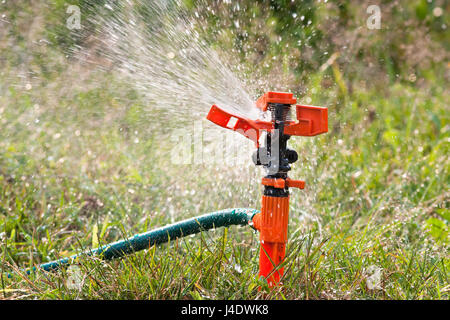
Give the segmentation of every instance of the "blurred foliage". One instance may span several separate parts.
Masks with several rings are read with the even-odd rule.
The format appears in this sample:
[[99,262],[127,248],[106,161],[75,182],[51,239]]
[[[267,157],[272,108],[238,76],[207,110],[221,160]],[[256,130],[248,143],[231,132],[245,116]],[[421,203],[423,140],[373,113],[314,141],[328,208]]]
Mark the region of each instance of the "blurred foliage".
[[387,73],[391,81],[395,81],[399,75],[415,73],[418,79],[428,69],[448,59],[449,40],[448,24],[449,3],[442,1],[382,1],[378,3],[381,9],[381,30],[369,30],[366,26],[366,21],[369,16],[365,9],[374,1],[306,1],[268,0],[256,2],[252,1],[213,1],[205,5],[203,1],[186,0],[186,5],[191,9],[206,17],[207,23],[205,29],[209,37],[213,34],[216,45],[224,50],[233,50],[252,66],[263,66],[267,72],[282,65],[284,74],[294,71],[297,80],[306,80],[311,72],[315,71],[328,60],[333,53],[339,53],[339,67],[347,79],[365,79],[370,76],[375,84],[378,80],[385,84],[383,74]]
[[[342,0],[318,1],[309,0],[301,1],[279,0],[247,1],[230,1],[182,0],[187,15],[203,17],[202,27],[206,39],[223,52],[231,51],[250,67],[264,74],[275,72],[274,76],[294,74],[294,81],[306,81],[310,73],[318,70],[334,53],[338,53],[339,69],[349,81],[370,78],[373,84],[384,84],[387,76],[389,81],[396,81],[400,77],[407,82],[412,74],[420,81],[427,77],[427,70],[432,69],[438,72],[444,72],[435,66],[449,59],[450,37],[448,32],[450,4],[443,0],[416,0],[412,1],[402,0],[377,2],[381,9],[381,30],[369,30],[365,24],[369,15],[365,10],[373,1]],[[57,0],[42,2],[40,10],[44,12],[44,28],[46,39],[70,55],[74,47],[88,44],[93,41],[90,37],[94,32],[96,27],[91,18],[100,10],[104,10],[106,0]],[[82,13],[82,30],[68,30],[64,23],[68,16],[66,11],[69,5],[78,5]],[[16,16],[31,11],[31,0],[18,2],[9,0],[5,4],[9,21],[14,22]],[[151,7],[142,5],[142,14],[152,21]],[[20,30],[14,27],[8,29],[19,41],[22,36]]]

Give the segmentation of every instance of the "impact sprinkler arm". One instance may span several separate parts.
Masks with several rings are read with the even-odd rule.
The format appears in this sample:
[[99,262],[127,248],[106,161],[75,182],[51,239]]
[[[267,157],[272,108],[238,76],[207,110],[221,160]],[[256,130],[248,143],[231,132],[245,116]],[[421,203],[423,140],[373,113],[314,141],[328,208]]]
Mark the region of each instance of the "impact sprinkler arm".
[[254,142],[259,148],[259,141],[260,135],[262,130],[269,130],[273,129],[273,125],[271,122],[259,120],[252,120],[231,114],[221,109],[217,106],[213,105],[210,110],[207,116],[207,119],[222,127],[236,131],[240,133]]
[[[291,107],[296,101],[292,93],[268,92],[257,100],[256,106],[264,112],[270,112],[272,121],[252,120],[225,112],[214,104],[206,118],[221,126],[238,132],[255,142],[257,150],[252,156],[255,165],[261,165],[267,169],[268,175],[262,179],[263,191],[261,212],[255,215],[252,220],[254,228],[260,232],[260,266],[259,275],[266,278],[270,287],[278,283],[283,273],[283,268],[279,267],[284,259],[287,239],[289,208],[289,188],[297,188],[302,189],[306,186],[304,181],[290,179],[286,173],[292,169],[290,165],[298,160],[297,151],[287,148],[287,142],[291,136],[314,136],[328,131],[328,121],[327,108],[302,105],[296,105],[296,111],[297,121],[291,121],[288,117]],[[259,141],[262,131],[267,131],[265,147],[261,147]]]

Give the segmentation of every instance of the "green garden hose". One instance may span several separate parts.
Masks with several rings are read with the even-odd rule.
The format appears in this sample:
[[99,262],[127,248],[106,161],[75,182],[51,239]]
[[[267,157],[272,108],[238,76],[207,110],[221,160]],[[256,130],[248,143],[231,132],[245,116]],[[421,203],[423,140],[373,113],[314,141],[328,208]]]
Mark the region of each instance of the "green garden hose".
[[105,260],[109,260],[149,248],[152,246],[167,242],[172,240],[215,228],[226,227],[233,225],[247,225],[251,222],[253,217],[258,211],[254,209],[238,208],[227,209],[188,219],[140,234],[135,235],[129,238],[112,243],[65,258],[42,264],[26,271],[27,274],[37,270],[51,271],[72,263],[78,258],[82,256],[97,256]]

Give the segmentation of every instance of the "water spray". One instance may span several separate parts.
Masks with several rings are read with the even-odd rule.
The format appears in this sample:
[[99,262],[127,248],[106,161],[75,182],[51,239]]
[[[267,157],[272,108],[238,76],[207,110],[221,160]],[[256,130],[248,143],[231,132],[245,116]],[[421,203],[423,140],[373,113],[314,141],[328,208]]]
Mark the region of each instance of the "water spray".
[[[255,142],[257,149],[251,158],[256,165],[262,165],[267,171],[267,175],[261,180],[265,190],[262,197],[261,212],[255,214],[250,223],[260,232],[260,246],[259,275],[267,280],[269,287],[272,287],[280,282],[283,272],[282,264],[284,259],[287,240],[289,211],[289,188],[297,188],[302,189],[306,186],[304,181],[290,179],[287,174],[291,169],[290,165],[298,160],[297,151],[287,148],[287,142],[291,136],[314,136],[328,131],[328,119],[327,108],[303,105],[296,105],[296,111],[297,121],[290,120],[291,106],[297,102],[292,93],[268,92],[257,100],[256,105],[262,112],[269,112],[271,121],[257,120],[252,120],[226,112],[215,105],[211,107],[207,119],[218,125],[235,131]],[[265,146],[260,146],[259,139],[265,130]]]

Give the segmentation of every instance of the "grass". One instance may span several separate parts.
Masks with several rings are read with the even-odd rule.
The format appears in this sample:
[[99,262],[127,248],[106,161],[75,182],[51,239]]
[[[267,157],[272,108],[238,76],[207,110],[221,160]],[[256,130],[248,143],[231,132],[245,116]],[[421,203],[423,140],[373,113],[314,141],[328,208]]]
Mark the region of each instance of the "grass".
[[[0,297],[6,299],[363,299],[448,299],[449,289],[449,148],[450,130],[448,113],[449,97],[445,84],[446,64],[424,73],[421,84],[409,80],[407,75],[391,81],[389,85],[369,86],[363,77],[349,80],[336,67],[312,74],[307,85],[309,92],[300,97],[329,108],[329,133],[315,138],[292,138],[289,144],[299,152],[299,159],[289,176],[307,180],[305,191],[292,190],[287,254],[283,287],[270,291],[256,276],[258,269],[258,235],[249,228],[239,227],[218,230],[182,239],[115,261],[105,262],[95,258],[82,259],[77,265],[82,285],[80,289],[71,289],[69,281],[76,269],[71,268],[52,273],[36,273],[26,277],[20,269],[59,258],[178,220],[227,207],[259,207],[261,188],[258,182],[263,173],[259,169],[204,165],[172,165],[167,158],[174,145],[169,138],[172,125],[159,125],[158,114],[148,117],[149,102],[111,73],[96,72],[72,62],[50,47],[45,54],[59,58],[52,61],[51,73],[39,73],[38,77],[14,77],[22,68],[12,58],[2,59],[2,77],[0,81],[0,264],[2,271],[16,271],[11,279],[1,276]],[[370,282],[376,269],[380,269],[380,282],[373,288]],[[1,47],[3,57],[13,57],[15,47]],[[28,65],[33,70],[43,58],[39,55],[30,58]],[[24,49],[37,50],[27,39],[18,41]]]

